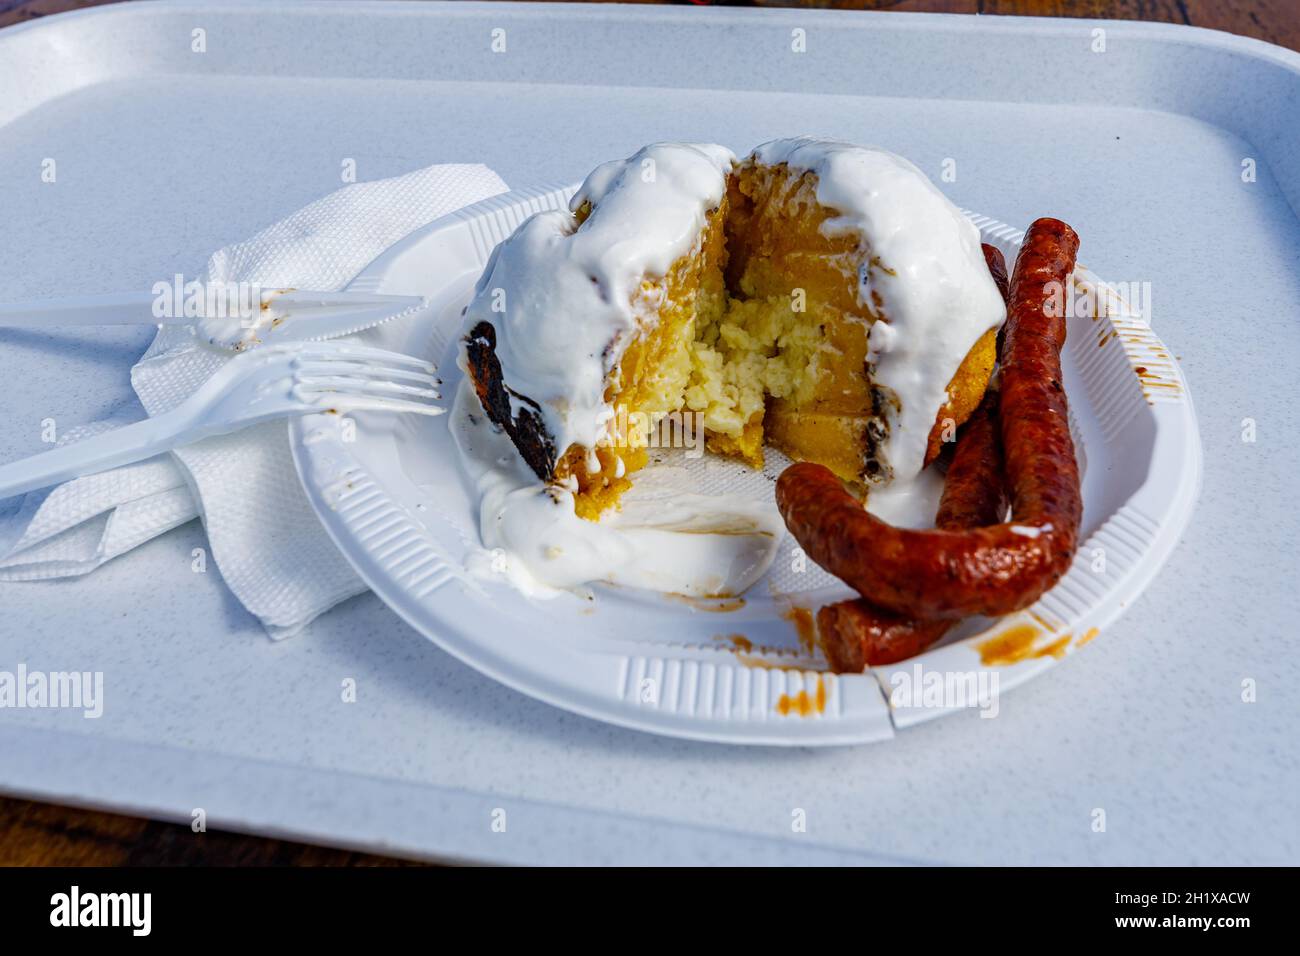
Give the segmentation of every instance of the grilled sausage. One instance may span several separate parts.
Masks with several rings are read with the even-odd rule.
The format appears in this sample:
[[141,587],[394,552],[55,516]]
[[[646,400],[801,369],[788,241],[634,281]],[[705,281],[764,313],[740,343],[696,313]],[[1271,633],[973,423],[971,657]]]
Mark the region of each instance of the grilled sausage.
[[[876,608],[862,598],[824,606],[817,613],[819,641],[830,665],[836,673],[861,672],[866,666],[894,663],[915,655],[937,641],[958,621],[954,618],[922,620],[901,616]],[[997,419],[998,392],[990,389],[980,407],[965,424],[958,438],[936,516],[936,526],[950,531],[996,524],[1006,516],[1007,502],[1002,472],[1003,466]]]

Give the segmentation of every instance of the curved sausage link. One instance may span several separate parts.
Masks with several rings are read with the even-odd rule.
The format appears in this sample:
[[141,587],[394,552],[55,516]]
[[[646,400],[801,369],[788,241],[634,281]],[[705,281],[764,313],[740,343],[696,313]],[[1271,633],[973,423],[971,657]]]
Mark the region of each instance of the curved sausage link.
[[991,275],[1005,303],[1009,301],[1009,279],[1005,259],[1000,250],[990,244],[982,243],[981,248]]
[[[834,672],[860,672],[867,666],[893,663],[912,657],[939,639],[956,623],[956,619],[917,620],[878,609],[861,598],[824,606],[817,614],[819,641]],[[998,394],[991,390],[959,434],[936,517],[936,527],[954,530],[990,525],[1001,521],[1006,515],[1007,503],[1002,473],[1003,465],[997,419]]]
[[1053,219],[1040,219],[1029,228],[1014,270],[1000,382],[1000,427],[1013,514],[1011,522],[960,531],[898,529],[868,513],[827,468],[811,463],[793,464],[778,479],[776,494],[778,506],[792,535],[815,561],[869,598],[872,604],[898,615],[922,619],[999,616],[1028,606],[1065,574],[1075,552],[1082,509],[1077,466],[1068,425],[1068,408],[1061,381],[1060,351],[1065,339],[1065,315],[1060,303],[1074,264],[1079,238],[1067,224]]
[[915,656],[936,642],[958,623],[957,619],[914,620],[877,609],[860,598],[826,605],[817,612],[818,641],[833,673],[862,673],[867,667],[896,663]]

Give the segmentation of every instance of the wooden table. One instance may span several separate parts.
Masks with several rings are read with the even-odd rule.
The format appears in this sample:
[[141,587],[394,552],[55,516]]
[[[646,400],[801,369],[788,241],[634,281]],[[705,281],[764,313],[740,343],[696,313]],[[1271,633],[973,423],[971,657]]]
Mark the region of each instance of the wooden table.
[[[215,832],[196,837],[189,828],[111,814],[59,807],[25,800],[0,798],[0,865],[401,865],[403,861],[282,841]],[[804,6],[920,12],[1081,17],[1162,21],[1223,30],[1300,50],[1300,4],[1293,0],[958,0],[757,0],[756,6]],[[0,0],[0,27],[55,13],[99,5],[114,0]]]
[[[751,3],[722,0],[717,5],[786,7],[797,6],[899,11],[1007,15],[1077,17],[1159,21],[1223,30],[1300,50],[1300,12],[1296,0],[755,0]],[[0,0],[0,27],[59,12],[104,4],[115,0]],[[630,2],[666,2],[662,0],[630,0]],[[698,2],[702,0],[675,0],[679,3]]]

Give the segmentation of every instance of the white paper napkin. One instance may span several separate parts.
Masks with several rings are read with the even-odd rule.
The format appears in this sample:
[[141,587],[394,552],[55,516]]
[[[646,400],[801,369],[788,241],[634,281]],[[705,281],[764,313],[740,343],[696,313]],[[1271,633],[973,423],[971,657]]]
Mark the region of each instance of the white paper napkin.
[[[324,610],[366,589],[320,527],[295,475],[284,422],[270,422],[233,434],[210,439],[146,462],[71,481],[59,487],[0,504],[0,581],[39,580],[82,574],[197,515],[204,521],[212,557],[226,584],[275,639],[291,636]],[[506,191],[506,183],[483,165],[436,165],[390,179],[347,186],[311,204],[246,241],[220,249],[210,259],[200,279],[330,291],[340,289],[381,252],[413,230],[459,208]],[[149,416],[178,405],[230,357],[200,344],[187,327],[165,326],[132,372],[132,385]],[[62,441],[72,441],[124,423],[112,420],[69,431]]]

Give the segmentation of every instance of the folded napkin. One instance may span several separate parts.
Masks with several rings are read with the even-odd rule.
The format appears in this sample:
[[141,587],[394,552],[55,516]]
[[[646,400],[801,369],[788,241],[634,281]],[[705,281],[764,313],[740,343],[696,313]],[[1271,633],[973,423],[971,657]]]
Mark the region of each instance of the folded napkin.
[[[275,639],[291,636],[321,612],[366,589],[321,528],[297,480],[284,422],[268,422],[239,432],[202,441],[166,455],[0,503],[0,581],[40,580],[83,574],[198,515],[204,521],[212,560],[233,592]],[[200,281],[250,282],[265,288],[291,287],[330,291],[341,289],[380,253],[415,229],[456,209],[506,191],[506,183],[483,165],[435,165],[392,179],[350,185],[322,198],[245,241],[220,249],[210,258]],[[149,416],[160,414],[182,402],[231,356],[200,344],[187,326],[164,326],[131,374],[133,388]],[[131,418],[123,415],[68,432],[61,441],[71,442],[125,423]]]

